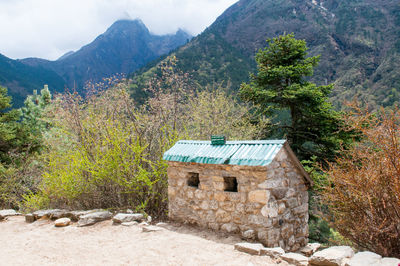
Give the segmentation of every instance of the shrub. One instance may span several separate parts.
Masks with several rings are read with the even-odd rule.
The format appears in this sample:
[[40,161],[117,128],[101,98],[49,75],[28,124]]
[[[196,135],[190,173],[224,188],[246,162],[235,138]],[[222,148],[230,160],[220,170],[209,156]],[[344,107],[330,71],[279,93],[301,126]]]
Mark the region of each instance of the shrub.
[[337,159],[337,163],[331,163],[326,173],[328,177],[328,183],[322,193],[324,202],[329,208],[334,226],[340,234],[347,238],[360,247],[373,251],[382,255],[400,257],[400,144],[400,113],[398,109],[388,112],[382,110],[379,114],[373,114],[357,109],[354,116],[349,116],[352,125],[350,129],[361,132],[363,139],[353,145],[350,149],[342,151],[343,156]]

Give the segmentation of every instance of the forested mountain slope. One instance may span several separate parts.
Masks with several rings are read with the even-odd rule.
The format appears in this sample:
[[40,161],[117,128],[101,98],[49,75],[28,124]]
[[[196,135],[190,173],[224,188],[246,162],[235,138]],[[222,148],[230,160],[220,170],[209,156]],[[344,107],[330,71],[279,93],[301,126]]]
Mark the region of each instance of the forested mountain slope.
[[[284,1],[268,0],[241,0],[228,9],[207,29],[189,43],[172,53],[178,58],[178,65],[181,70],[192,74],[193,78],[203,86],[210,85],[224,81],[235,90],[248,78],[248,73],[255,70],[254,57],[255,52],[266,45],[265,40],[284,33],[295,33],[296,38],[306,40],[309,47],[310,55],[321,55],[320,65],[316,70],[313,79],[318,84],[336,83],[331,97],[337,103],[358,95],[359,99],[365,100],[374,105],[391,105],[400,95],[400,5],[398,1],[388,0],[377,1],[367,0],[318,1],[314,0],[288,0]],[[156,62],[134,75],[139,81],[153,71]],[[140,92],[140,82],[134,81],[133,89]]]

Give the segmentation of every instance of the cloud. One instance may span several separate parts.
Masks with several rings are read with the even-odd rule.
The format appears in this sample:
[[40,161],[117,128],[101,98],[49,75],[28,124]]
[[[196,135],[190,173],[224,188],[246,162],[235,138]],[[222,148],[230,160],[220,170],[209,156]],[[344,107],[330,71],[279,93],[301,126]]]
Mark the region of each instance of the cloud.
[[153,33],[158,34],[174,33],[178,28],[182,28],[194,35],[198,34],[213,22],[224,10],[238,0],[109,0],[0,0],[0,53],[12,58],[39,57],[53,60],[65,53],[72,50],[76,50],[95,39],[98,35],[102,33],[116,20],[129,18],[134,19],[139,17]]

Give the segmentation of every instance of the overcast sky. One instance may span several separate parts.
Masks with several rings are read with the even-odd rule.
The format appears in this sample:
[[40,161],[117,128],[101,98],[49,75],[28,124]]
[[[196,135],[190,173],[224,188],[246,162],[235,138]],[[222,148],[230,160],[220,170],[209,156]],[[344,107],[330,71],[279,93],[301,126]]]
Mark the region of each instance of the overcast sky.
[[0,53],[13,59],[31,57],[37,57],[54,60],[69,51],[78,49],[82,46],[89,43],[102,33],[114,22],[119,19],[131,19],[140,18],[153,33],[160,34],[175,33],[178,28],[184,29],[193,35],[197,35],[213,22],[222,12],[238,0],[0,0]]

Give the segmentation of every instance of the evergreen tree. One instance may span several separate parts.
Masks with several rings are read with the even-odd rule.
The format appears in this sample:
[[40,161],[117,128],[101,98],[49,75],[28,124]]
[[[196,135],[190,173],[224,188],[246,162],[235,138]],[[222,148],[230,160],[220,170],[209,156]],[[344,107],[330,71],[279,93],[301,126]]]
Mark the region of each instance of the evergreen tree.
[[320,57],[307,57],[307,48],[305,40],[295,40],[294,33],[267,40],[268,45],[257,53],[256,60],[258,67],[258,73],[251,76],[251,83],[241,85],[240,94],[244,100],[254,103],[262,113],[278,112],[282,110],[288,110],[290,114],[290,122],[285,125],[282,121],[272,128],[278,130],[286,136],[292,148],[300,159],[309,159],[314,155],[324,159],[333,159],[336,152],[339,148],[341,142],[346,138],[346,134],[340,130],[342,122],[340,114],[333,109],[332,104],[327,100],[333,85],[317,86],[306,78],[313,75],[313,68],[317,66]]
[[6,163],[6,164],[10,162],[9,153],[15,146],[17,138],[18,122],[20,115],[20,111],[15,109],[7,111],[11,106],[11,97],[7,95],[7,88],[0,86],[0,161],[2,164]]

